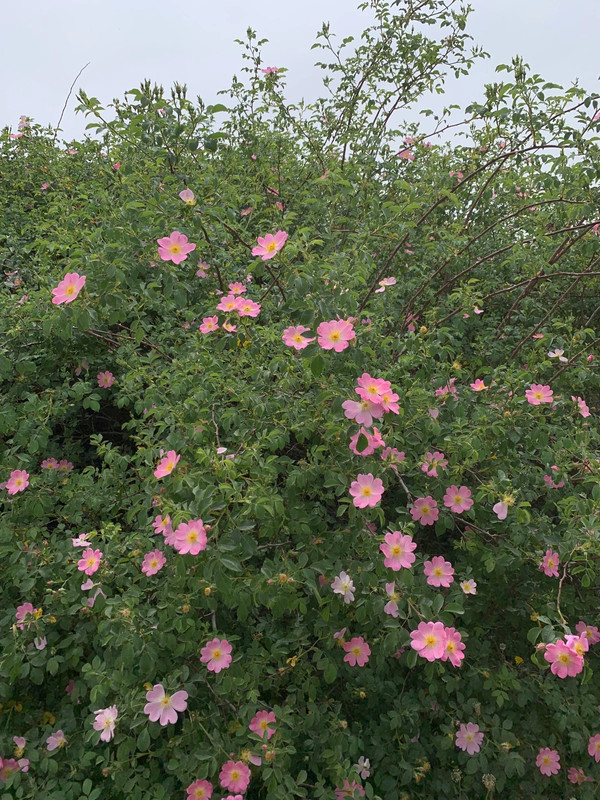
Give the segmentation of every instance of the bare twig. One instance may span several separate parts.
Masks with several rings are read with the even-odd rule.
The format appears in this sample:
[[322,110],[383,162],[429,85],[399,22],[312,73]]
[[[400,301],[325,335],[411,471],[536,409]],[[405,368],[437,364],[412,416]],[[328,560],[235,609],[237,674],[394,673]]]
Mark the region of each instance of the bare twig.
[[82,73],[87,67],[92,62],[88,62],[79,72],[73,81],[71,85],[58,121],[56,126],[52,144],[55,144],[59,129],[71,95],[76,82]]

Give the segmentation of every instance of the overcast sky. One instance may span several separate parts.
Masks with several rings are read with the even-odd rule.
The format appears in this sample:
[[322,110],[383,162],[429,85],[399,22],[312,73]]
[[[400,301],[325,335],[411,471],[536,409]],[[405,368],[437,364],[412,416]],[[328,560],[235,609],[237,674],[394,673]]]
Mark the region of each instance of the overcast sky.
[[[313,66],[320,52],[309,49],[324,20],[341,37],[360,34],[368,17],[356,9],[357,0],[125,0],[0,0],[0,22],[2,26],[3,75],[0,84],[0,128],[8,124],[15,131],[20,114],[27,114],[40,123],[56,125],[72,81],[85,63],[91,62],[76,84],[105,105],[146,78],[169,88],[175,80],[188,85],[192,99],[199,93],[207,102],[215,102],[217,90],[226,88],[241,65],[240,48],[232,40],[244,37],[247,26],[252,26],[261,38],[270,39],[264,50],[265,66],[287,66],[288,97],[292,100],[316,98],[321,92],[321,70]],[[458,103],[462,106],[479,97],[484,83],[494,81],[494,65],[508,62],[517,53],[546,79],[567,86],[577,79],[588,91],[599,91],[598,33],[600,28],[600,0],[470,0],[474,10],[468,27],[473,39],[492,55],[490,60],[477,63],[469,80],[449,83],[442,104]],[[87,122],[73,111],[76,104],[74,91],[62,122],[63,138],[80,137]]]

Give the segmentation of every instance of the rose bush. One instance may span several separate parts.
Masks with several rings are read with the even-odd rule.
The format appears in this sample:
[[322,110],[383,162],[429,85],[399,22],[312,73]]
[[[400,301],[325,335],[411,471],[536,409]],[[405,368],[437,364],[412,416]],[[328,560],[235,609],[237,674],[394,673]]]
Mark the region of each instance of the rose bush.
[[29,122],[18,138],[1,135],[1,251],[6,279],[0,297],[0,434],[3,450],[0,537],[0,798],[124,799],[222,796],[415,798],[595,796],[599,772],[598,571],[600,557],[597,317],[599,288],[597,98],[576,87],[564,90],[527,73],[519,60],[467,110],[468,138],[446,144],[434,135],[449,123],[446,112],[423,130],[393,116],[443,82],[447,71],[466,72],[480,51],[467,49],[466,14],[439,0],[393,5],[372,2],[377,20],[350,56],[324,26],[317,39],[332,94],[300,110],[284,100],[285,69],[262,68],[261,43],[248,31],[245,81],[234,79],[228,107],[193,104],[179,85],[169,97],[147,83],[115,103],[111,122],[95,98],[79,95],[96,137],[58,147],[52,134]]

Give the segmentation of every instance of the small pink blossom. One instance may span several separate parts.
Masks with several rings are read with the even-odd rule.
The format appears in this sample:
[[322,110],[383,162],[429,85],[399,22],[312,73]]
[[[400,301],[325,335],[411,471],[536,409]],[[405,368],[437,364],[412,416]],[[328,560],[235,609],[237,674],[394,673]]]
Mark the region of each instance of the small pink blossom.
[[570,783],[576,784],[580,784],[592,781],[590,777],[586,776],[582,768],[569,767],[567,776]]
[[118,171],[121,167],[121,163],[118,161],[112,164],[112,168],[114,171]]
[[386,287],[395,285],[397,283],[396,278],[392,277],[382,279],[379,282],[380,289],[375,290],[375,293],[381,293],[385,291]]
[[282,339],[286,346],[291,347],[297,350],[301,350],[307,347],[309,343],[315,340],[315,337],[308,338],[302,335],[311,329],[302,325],[298,326],[291,326],[285,329],[282,336]]
[[477,584],[473,579],[468,579],[459,583],[460,587],[464,594],[469,594],[474,595],[478,592],[476,590]]
[[546,354],[551,358],[558,358],[562,362],[567,364],[568,360],[564,355],[564,350],[560,349],[555,349],[554,351],[550,351]]
[[[244,217],[249,215],[252,213],[253,209],[252,207],[247,207],[249,208],[244,209],[240,212],[240,216]],[[252,156],[253,160],[255,160],[257,156]]]
[[571,396],[571,400],[577,403],[579,410],[580,415],[585,418],[591,416],[589,408],[585,401],[580,397]]
[[82,557],[78,562],[78,570],[83,572],[89,576],[95,573],[99,568],[102,558],[102,553],[99,549],[93,550],[91,547],[82,552]]
[[441,556],[436,556],[424,563],[424,573],[427,579],[427,583],[432,586],[448,588],[454,580],[454,570],[451,563],[447,561]]
[[476,379],[475,382],[470,384],[470,387],[476,392],[487,390],[489,387],[485,385],[484,381],[481,379]]
[[507,503],[503,501],[499,501],[494,505],[492,509],[499,519],[502,520],[506,519],[508,512],[509,507]]
[[81,276],[77,273],[67,273],[63,279],[56,288],[52,289],[53,298],[52,303],[56,305],[65,303],[70,303],[76,299],[86,282],[86,276]]
[[207,548],[207,531],[201,518],[197,520],[190,520],[189,523],[181,523],[174,533],[174,548],[181,554],[186,554],[196,555]]
[[563,640],[558,640],[554,643],[548,644],[545,649],[544,656],[545,660],[551,664],[551,672],[562,679],[569,677],[574,677],[580,673],[583,669],[584,663],[583,657],[577,654],[575,650],[567,645]]
[[61,748],[66,745],[67,740],[62,730],[59,730],[49,736],[46,741],[47,746],[47,750],[50,752],[56,749]]
[[65,473],[73,470],[73,464],[65,459],[61,459],[56,468],[57,471]]
[[439,513],[436,502],[431,495],[423,498],[417,498],[414,503],[410,511],[413,520],[418,521],[423,525],[431,525],[435,523],[439,516]]
[[[14,758],[4,759],[0,758],[0,783],[5,783],[13,772],[18,772],[20,768],[19,764]],[[11,138],[16,138],[17,135],[11,135]],[[17,136],[21,136],[24,134],[19,134]]]
[[421,466],[422,471],[431,477],[438,477],[437,469],[445,469],[448,463],[447,459],[445,459],[444,453],[436,451],[435,453],[427,452],[425,456],[424,461]]
[[356,481],[351,482],[350,494],[353,498],[353,503],[356,508],[374,507],[380,501],[384,491],[383,483],[380,478],[375,478],[371,472],[367,474],[359,474]]
[[466,486],[462,486],[459,488],[455,485],[451,485],[447,489],[443,499],[445,506],[449,508],[452,512],[461,513],[464,511],[468,511],[473,505],[473,500],[471,500],[471,492]]
[[42,470],[48,469],[49,470],[53,470],[58,469],[58,462],[54,457],[43,460],[40,465]]
[[351,341],[355,339],[355,334],[353,326],[350,322],[343,320],[332,320],[328,322],[321,322],[317,328],[318,344],[325,350],[333,350],[339,353],[346,349]]
[[526,391],[526,398],[529,403],[536,406],[545,403],[553,403],[553,391],[549,385],[531,384],[531,388]]
[[227,320],[223,322],[223,329],[230,333],[235,332],[237,331],[237,327],[236,325],[231,323]]
[[249,317],[256,318],[259,314],[261,309],[261,305],[253,301],[249,298],[238,297],[239,302],[236,310],[240,317]]
[[221,769],[219,776],[221,784],[224,788],[230,791],[244,793],[249,785],[251,774],[250,769],[241,761],[236,762],[229,760]]
[[382,450],[381,454],[381,458],[389,464],[393,469],[397,471],[397,467],[396,465],[404,461],[406,456],[404,452],[392,447],[387,447]]
[[181,458],[174,450],[170,450],[165,457],[162,458],[154,472],[154,476],[158,479],[160,479],[171,473]]
[[277,72],[279,68],[275,67],[268,67],[264,69],[260,69],[263,74],[272,74],[277,73]]
[[478,753],[480,750],[484,735],[479,729],[478,725],[474,723],[461,724],[455,736],[455,742],[457,747],[471,755]]
[[410,568],[416,559],[414,552],[417,546],[411,536],[404,534],[400,531],[396,531],[385,534],[384,541],[380,546],[380,551],[385,555],[384,566],[398,572],[401,568]]
[[343,571],[331,582],[331,587],[334,593],[342,595],[346,604],[348,604],[354,600],[354,594],[355,588],[352,580],[348,574]]
[[189,253],[196,249],[196,245],[188,242],[188,237],[178,231],[174,231],[168,236],[157,240],[159,247],[159,257],[164,261],[171,261],[176,265],[186,260]]
[[6,484],[7,493],[10,495],[14,495],[25,490],[29,485],[29,474],[24,470],[13,470],[10,474],[9,479]]
[[213,792],[213,786],[209,781],[199,779],[186,788],[187,797],[186,800],[210,800]]
[[169,515],[157,515],[152,523],[152,525],[156,534],[163,533],[171,526],[171,520]]
[[582,621],[579,621],[576,626],[576,630],[580,636],[585,636],[592,645],[600,642],[600,632],[599,628],[595,626],[589,625]]
[[593,757],[596,762],[600,762],[600,732],[590,737],[588,744],[588,751],[589,755]]
[[202,323],[199,327],[200,332],[204,334],[211,332],[219,328],[218,321],[218,315],[203,318]]
[[186,710],[187,706],[188,692],[181,690],[176,692],[172,695],[166,694],[163,685],[159,684],[155,684],[152,689],[146,693],[147,702],[143,709],[144,713],[148,715],[151,722],[158,722],[162,726],[169,724],[176,724],[178,717],[176,712],[182,712]]
[[406,160],[413,161],[415,157],[411,152],[409,149],[405,149],[400,151],[395,155],[400,158]]
[[185,189],[179,193],[180,199],[185,203],[190,206],[196,206],[196,201],[195,196],[193,191],[189,189]]
[[448,627],[444,629],[446,638],[444,652],[441,658],[442,661],[449,660],[452,665],[460,668],[464,655],[465,646],[462,640],[461,634],[452,627]]
[[90,543],[87,539],[88,533],[84,533],[75,538],[72,538],[72,543],[73,547],[89,547]]
[[34,639],[34,646],[35,646],[37,650],[41,651],[45,649],[47,645],[47,637],[37,637],[35,638]]
[[232,653],[232,647],[226,639],[221,640],[215,637],[202,648],[200,661],[207,664],[207,669],[218,674],[221,670],[229,667],[232,660],[231,651]]
[[351,782],[347,779],[345,779],[342,787],[336,787],[335,792],[335,800],[344,800],[352,798],[363,797],[365,796],[365,791],[360,784],[356,781]]
[[280,230],[274,235],[268,234],[264,237],[257,237],[258,245],[252,249],[252,256],[260,256],[263,261],[273,258],[284,246],[289,235],[285,232]]
[[389,599],[387,603],[384,607],[384,613],[388,614],[395,618],[399,617],[398,606],[399,594],[395,590],[395,582],[392,582],[385,585],[387,595]]
[[368,400],[355,401],[353,400],[345,400],[342,404],[346,418],[354,420],[359,424],[369,427],[373,424],[373,419],[379,419],[383,417],[384,411],[382,405]]
[[160,571],[166,562],[166,559],[161,550],[155,550],[145,554],[142,565],[141,571],[147,575],[148,577],[157,573]]
[[536,765],[544,776],[551,776],[558,773],[560,770],[560,762],[558,752],[549,748],[541,748],[538,753],[536,760]]
[[416,630],[410,633],[411,640],[411,647],[417,651],[419,655],[425,658],[429,661],[440,659],[444,656],[446,644],[446,635],[445,626],[440,622],[427,622],[421,621]]
[[210,268],[209,264],[203,261],[198,261],[198,269],[195,273],[197,277],[204,278],[208,277],[207,272]]
[[228,313],[239,310],[242,299],[238,296],[232,294],[226,296],[222,298],[216,307],[218,311],[219,310]]
[[354,637],[349,641],[343,644],[343,648],[346,653],[343,660],[353,666],[357,665],[360,667],[364,666],[369,660],[371,652],[369,645],[362,637]]
[[111,741],[114,736],[115,724],[118,717],[118,711],[116,706],[112,706],[107,708],[97,710],[93,712],[96,716],[93,726],[94,730],[101,731],[100,740],[106,742]]
[[[371,455],[378,449],[385,446],[385,444],[378,429],[374,428],[372,434],[362,426],[358,432],[351,437],[349,447],[354,454],[364,457]],[[367,441],[362,450],[357,450],[358,441],[361,436]]]
[[[31,603],[27,602],[16,608],[15,617],[17,621],[17,626],[20,630],[24,630],[24,626],[23,622],[29,614],[33,615],[36,614],[36,610]],[[31,626],[29,621],[27,624],[27,630]]]
[[114,375],[109,371],[98,373],[97,378],[98,386],[102,388],[108,388],[112,386],[115,380]]
[[558,577],[559,558],[559,554],[548,549],[539,567],[540,570],[543,570],[544,574],[550,577]]
[[41,187],[40,187],[42,191],[46,191],[50,186],[51,185],[49,182],[45,182],[43,183],[42,183]]
[[258,711],[252,719],[249,725],[249,729],[254,733],[263,738],[266,736],[268,741],[275,733],[275,729],[269,727],[269,724],[276,724],[276,715],[272,712]]
[[244,294],[247,290],[247,286],[239,282],[229,283],[228,286],[231,295],[239,295]]

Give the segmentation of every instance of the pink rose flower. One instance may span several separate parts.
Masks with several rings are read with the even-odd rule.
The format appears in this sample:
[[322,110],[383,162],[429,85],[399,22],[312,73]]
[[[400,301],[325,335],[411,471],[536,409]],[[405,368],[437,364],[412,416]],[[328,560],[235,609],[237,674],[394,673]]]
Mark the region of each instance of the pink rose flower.
[[181,523],[174,533],[174,540],[173,547],[181,554],[187,554],[196,555],[207,548],[207,533],[202,519],[192,520],[188,523]]
[[444,453],[436,451],[435,453],[427,452],[424,459],[424,463],[422,463],[421,468],[424,473],[431,477],[438,477],[437,469],[445,469],[448,463],[447,459],[445,459]]
[[190,206],[196,206],[196,201],[195,196],[193,191],[189,189],[185,189],[179,193],[179,197],[184,203]]
[[424,573],[427,579],[427,583],[432,586],[448,588],[454,580],[454,570],[451,563],[447,561],[441,556],[436,556],[424,563]]
[[230,759],[222,768],[219,775],[221,785],[226,789],[230,791],[244,793],[249,785],[251,774],[250,770],[247,765],[240,761],[235,762]]
[[273,258],[284,246],[289,235],[285,232],[280,230],[274,235],[268,234],[264,237],[257,237],[258,245],[252,249],[252,256],[260,256],[263,261]]
[[174,725],[177,721],[177,712],[182,712],[186,710],[187,704],[188,692],[181,690],[176,692],[172,695],[165,693],[164,687],[160,684],[156,684],[153,688],[146,693],[147,704],[144,707],[144,713],[149,716],[150,721],[154,722],[158,721],[161,726],[165,726],[170,723]]
[[401,568],[410,568],[416,559],[414,552],[417,546],[411,536],[403,534],[399,531],[390,532],[385,534],[384,541],[380,546],[380,551],[385,555],[384,566],[398,572]]
[[226,639],[221,640],[215,637],[202,648],[200,661],[207,664],[207,669],[218,674],[221,670],[229,667],[231,663],[232,659],[231,655],[232,647]]
[[411,647],[417,651],[419,655],[430,661],[442,658],[445,652],[446,640],[446,633],[445,626],[440,622],[420,622],[416,630],[410,633],[411,640]]
[[188,237],[178,231],[174,231],[168,236],[157,240],[159,247],[159,257],[164,261],[171,261],[176,265],[186,260],[189,253],[196,249],[196,245],[188,242]]
[[83,572],[89,576],[95,573],[99,568],[102,558],[102,553],[99,549],[93,550],[92,548],[88,548],[82,552],[82,557],[78,562],[78,570]]
[[159,479],[171,473],[180,459],[180,456],[174,450],[170,450],[165,457],[162,458],[154,472],[154,476]]
[[554,643],[548,644],[545,649],[544,656],[545,660],[551,664],[551,672],[562,679],[569,677],[575,677],[583,670],[584,660],[575,650],[567,645],[564,641],[559,639]]
[[445,643],[444,652],[440,659],[443,661],[449,660],[452,665],[456,667],[460,667],[464,656],[465,645],[462,641],[461,634],[452,627],[446,627],[445,630],[446,639]]
[[67,273],[63,279],[56,288],[52,289],[53,298],[52,303],[58,305],[58,304],[69,303],[76,299],[86,282],[86,276],[81,276],[77,273]]
[[266,736],[268,741],[275,733],[275,729],[269,727],[269,724],[276,724],[276,715],[272,712],[258,711],[252,719],[249,725],[250,730],[262,738]]
[[308,346],[309,343],[315,340],[315,337],[309,338],[302,335],[311,329],[308,328],[299,324],[299,326],[291,326],[285,329],[282,336],[283,341],[287,347],[292,347],[297,350],[301,350]]
[[596,762],[600,762],[600,733],[591,736],[588,743],[588,751],[589,755],[593,757]]
[[7,493],[10,495],[14,495],[25,490],[29,485],[29,474],[24,470],[13,470],[10,474],[9,479],[6,484]]
[[380,478],[375,478],[371,472],[367,474],[359,474],[356,481],[351,482],[350,494],[353,498],[353,503],[356,508],[374,507],[380,501],[384,491],[383,483]]
[[579,412],[581,416],[585,418],[591,416],[589,408],[585,401],[580,397],[571,396],[571,400],[577,403],[579,408]]
[[199,327],[200,332],[205,334],[215,330],[219,328],[218,321],[218,315],[203,318],[202,323]]
[[115,380],[115,378],[110,371],[106,371],[98,374],[97,377],[98,386],[102,388],[108,388],[112,386]]
[[349,346],[349,342],[355,339],[355,332],[352,324],[344,320],[330,320],[332,321],[320,323],[317,329],[318,343],[323,350],[333,350],[338,353],[343,351]]
[[166,562],[166,559],[160,550],[156,550],[145,554],[142,565],[141,570],[144,573],[149,577],[160,571]]
[[240,317],[245,317],[245,316],[254,318],[257,317],[261,309],[261,305],[253,301],[249,298],[244,298],[238,297],[239,302],[236,309]]
[[430,496],[423,498],[417,498],[414,503],[410,511],[413,520],[418,521],[423,525],[430,525],[435,523],[439,516],[439,513],[436,501]]
[[543,403],[553,403],[553,391],[549,385],[531,384],[531,388],[527,390],[525,394],[528,402],[533,405],[539,405]]
[[461,724],[459,729],[455,736],[455,742],[457,747],[471,755],[478,753],[480,750],[484,735],[479,729],[478,725],[474,723],[468,723],[466,724]]
[[445,506],[449,508],[452,512],[461,513],[468,510],[472,507],[473,503],[470,490],[464,485],[459,488],[455,485],[448,487],[443,499]]
[[62,730],[59,730],[49,736],[46,741],[47,746],[47,750],[50,752],[56,749],[64,747],[66,744],[67,740]]
[[111,740],[114,736],[115,725],[118,715],[118,711],[116,706],[112,706],[105,709],[101,709],[93,712],[96,716],[93,726],[94,730],[101,731],[100,740],[107,742]]
[[347,654],[344,657],[344,661],[349,663],[352,666],[357,666],[362,667],[368,662],[371,651],[367,642],[361,637],[354,637],[349,641],[344,643],[343,648]]
[[549,748],[541,748],[536,759],[536,765],[544,776],[551,776],[558,773],[560,770],[560,761],[558,752]]
[[559,554],[548,549],[539,567],[540,570],[543,570],[544,574],[550,577],[558,577],[559,558]]

